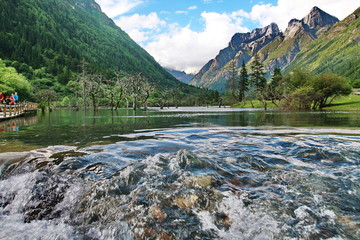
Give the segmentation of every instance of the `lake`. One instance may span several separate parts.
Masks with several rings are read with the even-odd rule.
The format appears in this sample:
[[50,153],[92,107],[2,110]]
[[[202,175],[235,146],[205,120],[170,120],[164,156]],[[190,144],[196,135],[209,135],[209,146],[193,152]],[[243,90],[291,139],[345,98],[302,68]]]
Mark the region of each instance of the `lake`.
[[151,109],[145,112],[122,109],[113,112],[103,109],[96,113],[80,111],[60,110],[0,122],[0,239],[360,239],[360,112],[292,112],[250,109],[214,108],[193,108]]

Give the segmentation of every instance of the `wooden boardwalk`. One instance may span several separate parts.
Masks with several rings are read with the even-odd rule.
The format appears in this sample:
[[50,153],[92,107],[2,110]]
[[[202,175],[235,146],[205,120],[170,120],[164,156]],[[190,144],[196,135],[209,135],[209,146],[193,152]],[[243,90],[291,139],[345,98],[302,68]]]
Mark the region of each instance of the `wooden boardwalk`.
[[13,104],[15,105],[0,104],[0,121],[9,119],[21,116],[25,114],[26,112],[31,111],[35,111],[39,108],[38,107],[36,103],[23,102],[25,103]]

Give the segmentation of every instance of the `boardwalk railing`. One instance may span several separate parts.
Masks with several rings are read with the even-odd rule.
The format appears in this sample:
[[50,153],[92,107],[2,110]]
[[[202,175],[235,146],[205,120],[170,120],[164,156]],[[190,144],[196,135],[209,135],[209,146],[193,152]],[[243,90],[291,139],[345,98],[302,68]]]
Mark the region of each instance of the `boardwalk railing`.
[[38,107],[36,103],[33,103],[25,102],[23,103],[15,104],[11,105],[5,104],[0,104],[0,120],[3,119],[13,118],[25,114],[26,111],[30,111],[37,110]]

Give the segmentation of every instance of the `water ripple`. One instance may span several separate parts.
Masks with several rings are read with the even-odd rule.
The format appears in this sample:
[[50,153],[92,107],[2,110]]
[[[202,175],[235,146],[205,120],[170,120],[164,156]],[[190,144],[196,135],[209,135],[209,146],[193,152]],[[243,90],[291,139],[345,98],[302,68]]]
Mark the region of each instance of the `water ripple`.
[[359,225],[360,221],[360,172],[359,168],[360,152],[360,132],[341,129],[278,128],[224,127],[202,128],[179,128],[170,129],[153,129],[120,136],[122,140],[116,143],[78,148],[59,146],[36,150],[24,155],[22,161],[5,166],[0,180],[0,223],[8,226],[5,235],[21,227],[25,231],[15,233],[13,239],[25,237],[42,239],[30,229],[39,228],[46,237],[60,236],[65,239],[277,239],[360,239]]

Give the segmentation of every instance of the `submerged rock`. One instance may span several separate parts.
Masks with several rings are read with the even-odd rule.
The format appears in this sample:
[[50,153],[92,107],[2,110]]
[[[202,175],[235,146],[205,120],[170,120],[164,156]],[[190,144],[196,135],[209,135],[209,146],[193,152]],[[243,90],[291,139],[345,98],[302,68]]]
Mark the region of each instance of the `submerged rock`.
[[7,163],[11,163],[25,159],[25,157],[29,155],[29,152],[8,152],[6,153],[0,153],[0,164]]
[[199,197],[196,195],[191,195],[187,197],[182,197],[178,198],[173,201],[174,204],[181,208],[192,208],[197,201],[198,201]]
[[14,163],[24,160],[30,153],[28,152],[10,152],[6,153],[0,153],[0,175],[2,174],[4,169],[8,166]]
[[190,168],[204,168],[209,164],[203,160],[192,153],[184,149],[179,151],[177,157],[179,163],[178,163],[180,167],[185,169]]
[[166,216],[165,212],[164,214],[160,206],[154,206],[150,207],[150,208],[148,212],[150,216],[156,218],[158,222],[163,222],[166,217]]
[[199,185],[201,187],[207,187],[211,186],[211,185],[213,181],[213,180],[212,176],[198,176],[197,178],[196,176],[194,180],[193,180],[195,184]]

